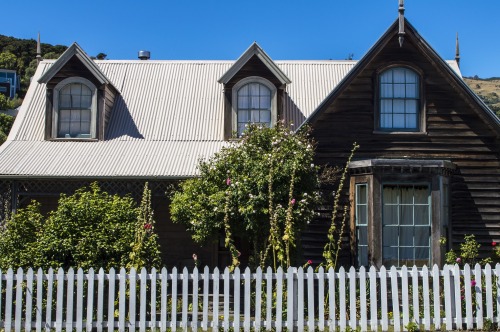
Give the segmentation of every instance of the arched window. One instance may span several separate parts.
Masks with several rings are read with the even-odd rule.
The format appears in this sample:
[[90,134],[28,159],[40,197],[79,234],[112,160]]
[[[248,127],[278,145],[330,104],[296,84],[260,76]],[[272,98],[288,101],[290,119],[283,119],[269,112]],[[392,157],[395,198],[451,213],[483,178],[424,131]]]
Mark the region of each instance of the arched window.
[[95,138],[96,98],[96,87],[89,81],[82,78],[69,78],[59,83],[54,90],[54,108],[53,131],[53,137],[58,138]]
[[233,89],[233,130],[237,131],[237,136],[241,136],[247,124],[252,123],[261,125],[267,127],[272,127],[276,119],[276,103],[275,99],[276,89],[270,82],[258,77],[250,77],[238,82]]
[[379,127],[381,130],[394,131],[416,131],[420,130],[420,77],[416,72],[408,68],[400,67],[395,67],[382,72],[379,77]]

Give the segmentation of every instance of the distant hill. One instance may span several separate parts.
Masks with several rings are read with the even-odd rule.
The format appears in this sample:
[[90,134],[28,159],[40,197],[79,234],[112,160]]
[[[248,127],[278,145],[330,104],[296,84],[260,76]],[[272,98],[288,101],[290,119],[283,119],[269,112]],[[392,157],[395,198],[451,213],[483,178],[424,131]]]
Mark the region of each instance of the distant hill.
[[485,79],[475,77],[473,78],[464,78],[464,80],[469,86],[489,107],[493,111],[500,117],[500,78],[496,77]]
[[[20,39],[3,35],[0,34],[0,55],[4,53],[11,53],[16,57],[15,61],[10,61],[11,64],[7,67],[14,67],[4,69],[15,69],[21,78],[21,90],[20,97],[23,97],[26,91],[30,81],[30,77],[33,75],[36,68],[36,49],[37,43],[35,39]],[[42,58],[54,59],[59,57],[67,48],[67,46],[61,45],[53,45],[45,43],[41,43]]]

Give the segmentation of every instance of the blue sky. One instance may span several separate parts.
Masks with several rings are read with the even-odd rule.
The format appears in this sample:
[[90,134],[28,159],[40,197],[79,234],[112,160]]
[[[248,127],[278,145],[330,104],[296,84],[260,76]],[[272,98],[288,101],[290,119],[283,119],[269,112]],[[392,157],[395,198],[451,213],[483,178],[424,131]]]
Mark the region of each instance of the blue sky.
[[[42,1],[13,0],[2,2],[2,21],[1,34],[22,38],[36,38],[37,32],[41,33],[42,42],[67,45],[77,41],[90,56],[101,52],[106,53],[110,59],[136,59],[138,50],[145,49],[151,51],[152,59],[185,59],[232,60],[238,58],[253,41],[257,41],[273,59],[345,59],[351,52],[357,60],[371,47],[397,17],[398,0],[258,0],[248,1],[232,0],[176,1],[166,0],[144,1],[114,0],[86,1],[54,0]],[[453,59],[455,54],[455,34],[460,33],[461,67],[463,76],[500,77],[500,0],[405,0],[406,16],[419,32],[444,59]]]

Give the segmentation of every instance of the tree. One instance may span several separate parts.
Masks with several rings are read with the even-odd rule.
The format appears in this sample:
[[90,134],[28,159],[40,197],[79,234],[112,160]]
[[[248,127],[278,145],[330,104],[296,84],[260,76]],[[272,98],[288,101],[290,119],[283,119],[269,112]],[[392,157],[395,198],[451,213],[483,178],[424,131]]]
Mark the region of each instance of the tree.
[[[13,124],[15,118],[12,116],[2,113],[0,113],[0,145],[4,143],[7,138],[8,135]],[[0,111],[4,105],[4,100],[6,104],[9,100],[2,94],[0,94]]]
[[260,128],[255,125],[250,125],[241,140],[223,149],[208,160],[200,160],[198,167],[200,176],[183,182],[172,198],[171,211],[173,221],[183,223],[191,233],[195,242],[202,243],[218,239],[220,233],[225,233],[225,244],[229,249],[233,258],[233,267],[239,264],[239,248],[236,248],[234,238],[238,237],[249,242],[252,250],[249,263],[254,266],[268,264],[290,266],[294,258],[295,247],[299,242],[298,232],[313,218],[315,206],[319,200],[317,167],[313,163],[314,143],[309,139],[307,129],[296,134],[279,122],[274,128]]
[[0,54],[0,68],[3,69],[13,70],[17,70],[17,57],[13,54],[9,52],[3,52],[1,53]]
[[102,53],[98,53],[96,56],[96,59],[101,60],[105,60],[107,56],[107,54],[100,52]]
[[[102,267],[106,269],[113,267],[129,266],[131,261],[131,254],[141,212],[132,198],[109,194],[102,191],[95,182],[88,188],[79,189],[71,196],[61,195],[57,209],[46,218],[42,217],[39,211],[39,204],[34,202],[25,209],[21,209],[5,222],[5,226],[0,232],[0,268],[5,269],[9,267],[38,268],[61,267],[65,269],[72,267],[85,269]],[[146,244],[139,253],[142,265],[146,267],[159,266],[160,260],[159,249],[156,236],[151,229],[144,240]],[[143,230],[145,225],[140,225]]]

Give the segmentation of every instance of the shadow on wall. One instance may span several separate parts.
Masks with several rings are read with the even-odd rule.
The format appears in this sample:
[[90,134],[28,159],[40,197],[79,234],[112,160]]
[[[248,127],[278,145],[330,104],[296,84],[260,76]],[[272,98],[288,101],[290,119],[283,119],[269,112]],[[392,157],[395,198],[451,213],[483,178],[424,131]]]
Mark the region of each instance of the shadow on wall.
[[115,103],[111,113],[111,117],[109,121],[109,128],[106,132],[105,140],[110,140],[125,136],[132,137],[130,138],[144,139],[144,137],[139,131],[134,121],[126,104],[121,95],[118,95],[115,100]]
[[293,123],[295,129],[299,127],[305,120],[306,118],[300,109],[290,97],[287,92],[283,92],[283,119],[286,124]]

